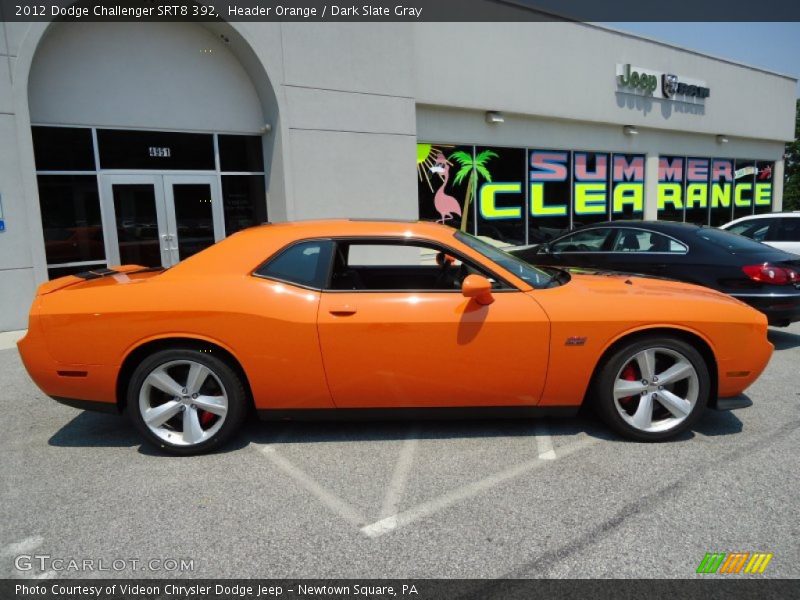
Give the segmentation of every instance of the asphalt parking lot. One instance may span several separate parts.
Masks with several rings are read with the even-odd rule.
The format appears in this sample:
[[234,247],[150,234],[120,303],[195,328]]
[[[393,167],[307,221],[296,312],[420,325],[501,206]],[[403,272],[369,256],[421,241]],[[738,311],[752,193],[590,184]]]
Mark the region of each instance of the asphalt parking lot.
[[[800,577],[800,504],[798,482],[800,435],[800,324],[769,332],[776,351],[764,375],[747,392],[753,406],[732,412],[708,411],[694,431],[670,443],[640,444],[617,439],[590,415],[564,420],[395,423],[251,423],[235,443],[215,455],[187,458],[164,456],[144,445],[126,418],[77,411],[48,400],[28,379],[15,349],[0,350],[0,424],[0,577],[355,577],[425,578],[442,577],[692,577],[705,552],[761,551],[775,554],[763,577]],[[20,554],[103,562],[108,571],[56,570],[51,563],[18,568]],[[191,561],[191,568],[175,569],[169,559]]]

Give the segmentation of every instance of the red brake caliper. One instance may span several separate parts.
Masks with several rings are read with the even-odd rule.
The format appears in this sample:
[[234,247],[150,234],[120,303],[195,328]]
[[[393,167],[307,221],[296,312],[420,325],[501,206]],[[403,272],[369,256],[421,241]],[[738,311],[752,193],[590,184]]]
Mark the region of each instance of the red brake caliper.
[[[637,379],[636,372],[631,362],[623,370],[621,374],[621,378],[625,380],[632,381],[636,381]],[[636,396],[627,396],[629,397],[620,398],[619,401],[621,403],[626,404],[632,401]]]
[[215,415],[209,411],[200,410],[199,412],[200,422],[203,427],[206,427],[211,424],[214,419]]

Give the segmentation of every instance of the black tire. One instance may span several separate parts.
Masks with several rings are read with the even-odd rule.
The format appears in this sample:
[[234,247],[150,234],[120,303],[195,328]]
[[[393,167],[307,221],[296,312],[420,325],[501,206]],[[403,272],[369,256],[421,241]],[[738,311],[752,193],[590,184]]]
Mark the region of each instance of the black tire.
[[[212,354],[191,349],[176,348],[158,351],[144,359],[133,372],[127,389],[126,408],[130,418],[147,442],[168,453],[184,456],[206,453],[222,446],[240,429],[246,415],[248,406],[246,393],[240,376],[229,364]],[[140,393],[149,375],[160,368],[175,363],[177,369],[183,368],[182,361],[204,365],[214,377],[209,377],[213,388],[227,396],[227,410],[221,423],[215,432],[199,442],[190,444],[173,443],[156,434],[144,420],[140,403]],[[182,412],[175,415],[175,419],[183,419]],[[166,428],[170,428],[175,421],[166,423]],[[186,411],[190,406],[184,406],[181,411]],[[215,427],[211,426],[204,434]],[[163,393],[156,389],[154,393]],[[192,404],[190,410],[196,410]],[[175,381],[181,385],[185,382]],[[215,415],[210,415],[212,421]],[[202,415],[203,411],[197,411]]]
[[[708,366],[705,360],[695,347],[678,338],[661,335],[655,335],[636,339],[624,344],[604,359],[590,389],[590,399],[597,413],[608,426],[622,436],[636,441],[655,442],[671,438],[692,427],[707,406],[711,388],[711,379]],[[693,366],[697,377],[697,396],[694,406],[684,419],[668,429],[661,431],[647,431],[638,429],[623,418],[620,410],[626,410],[623,406],[624,402],[635,402],[637,406],[626,409],[634,412],[640,401],[633,395],[626,399],[621,400],[619,409],[614,398],[614,387],[618,376],[631,362],[638,353],[655,349],[665,349],[679,354]],[[655,410],[667,411],[665,406],[655,403]]]

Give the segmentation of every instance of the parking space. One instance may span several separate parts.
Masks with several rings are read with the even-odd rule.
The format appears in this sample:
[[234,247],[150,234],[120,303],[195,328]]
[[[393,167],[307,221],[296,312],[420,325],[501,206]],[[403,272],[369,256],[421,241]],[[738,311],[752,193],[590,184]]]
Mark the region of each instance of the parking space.
[[777,350],[766,372],[747,394],[753,406],[733,412],[707,412],[694,431],[666,444],[637,444],[618,439],[590,415],[561,420],[392,422],[388,423],[250,423],[243,435],[222,452],[202,457],[178,458],[162,455],[145,446],[126,419],[68,409],[44,397],[27,378],[15,350],[0,350],[2,433],[0,437],[0,576],[27,577],[169,576],[164,567],[127,563],[124,568],[89,572],[17,567],[14,556],[37,553],[67,559],[163,561],[182,558],[193,563],[182,575],[210,577],[692,577],[705,552],[761,551],[775,554],[764,577],[800,577],[800,547],[797,543],[800,508],[796,486],[800,420],[797,366],[800,362],[800,325],[769,332]]

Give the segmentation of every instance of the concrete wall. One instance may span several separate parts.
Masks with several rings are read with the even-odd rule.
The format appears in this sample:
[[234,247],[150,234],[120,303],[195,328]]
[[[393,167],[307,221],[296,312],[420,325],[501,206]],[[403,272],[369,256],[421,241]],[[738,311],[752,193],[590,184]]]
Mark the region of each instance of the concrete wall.
[[[494,110],[582,121],[632,125],[661,129],[785,141],[793,139],[796,80],[778,76],[623,34],[579,23],[420,23],[414,25],[415,95],[419,103],[482,110]],[[617,92],[615,75],[618,62],[706,81],[711,90],[702,115],[679,111],[678,104],[667,100],[637,98]]]

